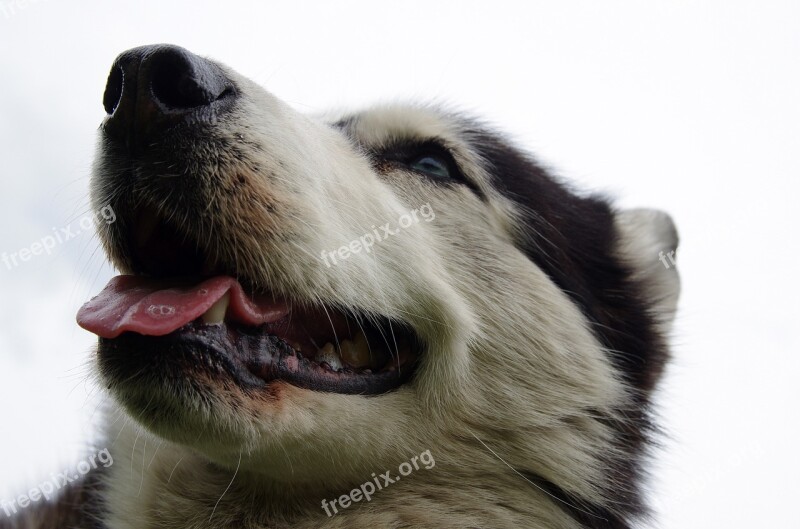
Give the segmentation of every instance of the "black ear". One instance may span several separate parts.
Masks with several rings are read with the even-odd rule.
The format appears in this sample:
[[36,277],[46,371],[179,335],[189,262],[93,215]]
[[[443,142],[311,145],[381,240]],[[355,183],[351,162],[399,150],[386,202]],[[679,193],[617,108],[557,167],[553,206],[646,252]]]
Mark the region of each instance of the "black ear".
[[[517,206],[520,215],[516,245],[538,266],[575,302],[592,324],[595,333],[624,377],[645,400],[660,376],[667,357],[665,334],[674,312],[678,289],[677,275],[674,270],[665,270],[658,260],[660,250],[672,251],[678,243],[673,226],[667,215],[637,211],[616,214],[607,200],[597,196],[580,196],[551,176],[528,156],[488,132],[473,132],[474,144],[484,160],[497,188]],[[658,272],[668,272],[666,277],[659,276]]]

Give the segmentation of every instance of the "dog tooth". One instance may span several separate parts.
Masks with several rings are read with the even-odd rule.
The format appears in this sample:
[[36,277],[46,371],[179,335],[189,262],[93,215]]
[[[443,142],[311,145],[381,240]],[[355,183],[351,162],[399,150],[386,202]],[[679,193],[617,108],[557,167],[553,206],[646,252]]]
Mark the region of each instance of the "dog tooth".
[[357,348],[366,351],[368,360],[367,363],[371,369],[376,369],[381,367],[386,361],[386,354],[379,348],[370,348],[365,334],[363,330],[359,330],[354,339]]
[[339,357],[335,356],[327,360],[327,362],[331,367],[332,369],[336,371],[340,370],[343,366]]
[[342,369],[342,364],[340,356],[336,351],[332,343],[328,341],[322,348],[318,350],[315,359],[316,362],[320,363],[325,362],[334,370]]
[[230,300],[230,293],[226,291],[225,295],[212,305],[201,317],[202,321],[207,324],[222,324],[224,321],[226,313]]
[[340,345],[341,358],[350,365],[357,368],[362,368],[370,365],[370,351],[364,333],[360,331],[356,336],[353,341],[347,340],[343,340]]
[[355,336],[353,342],[357,348],[369,350],[367,339],[363,330],[359,330]]

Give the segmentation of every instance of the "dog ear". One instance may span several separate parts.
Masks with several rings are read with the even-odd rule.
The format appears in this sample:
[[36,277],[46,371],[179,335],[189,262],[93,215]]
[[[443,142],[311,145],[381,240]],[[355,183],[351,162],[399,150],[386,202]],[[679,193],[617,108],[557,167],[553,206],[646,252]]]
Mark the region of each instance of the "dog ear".
[[671,328],[677,307],[680,288],[680,280],[676,265],[677,261],[676,254],[679,240],[676,228],[670,216],[662,211],[650,209],[632,209],[617,212],[615,219],[618,236],[617,248],[620,257],[630,268],[633,274],[632,279],[642,286],[648,306],[658,324],[663,335],[667,335]]
[[[679,288],[678,275],[670,260],[677,245],[677,236],[673,223],[666,214],[647,210],[615,211],[606,196],[578,194],[550,175],[531,158],[497,136],[474,130],[471,134],[477,150],[500,193],[516,205],[520,213],[515,230],[515,244],[534,263],[579,307],[592,325],[593,331],[627,381],[645,397],[659,380],[668,355],[667,339],[675,311]],[[658,257],[661,250],[671,269],[666,269]]]

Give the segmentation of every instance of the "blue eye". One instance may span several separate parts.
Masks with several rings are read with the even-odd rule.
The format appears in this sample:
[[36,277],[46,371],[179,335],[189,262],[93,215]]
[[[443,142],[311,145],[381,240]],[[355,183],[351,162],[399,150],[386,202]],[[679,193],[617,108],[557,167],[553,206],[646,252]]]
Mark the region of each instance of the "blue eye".
[[412,169],[437,178],[447,179],[451,177],[450,170],[447,162],[434,156],[423,156],[411,162],[408,166]]

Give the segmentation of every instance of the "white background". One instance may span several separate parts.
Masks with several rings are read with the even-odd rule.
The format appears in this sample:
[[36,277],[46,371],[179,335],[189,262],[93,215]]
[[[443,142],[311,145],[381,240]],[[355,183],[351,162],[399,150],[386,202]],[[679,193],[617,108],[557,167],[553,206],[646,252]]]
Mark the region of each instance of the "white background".
[[[171,42],[226,62],[301,110],[314,111],[396,99],[433,99],[452,103],[495,122],[562,175],[582,187],[614,193],[622,206],[656,206],[672,213],[682,235],[679,263],[684,289],[675,336],[675,358],[658,399],[669,438],[658,458],[652,490],[661,528],[797,527],[799,387],[797,241],[800,163],[800,4],[793,2],[615,2],[329,2],[75,1],[39,0],[12,14],[9,0],[0,1],[0,65],[0,252],[16,252],[88,214],[87,187],[106,74],[117,53],[142,43]],[[93,337],[73,324],[75,311],[112,276],[91,233],[85,233],[13,269],[0,265],[0,501],[25,484],[68,468],[86,448],[99,390],[88,378]]]

